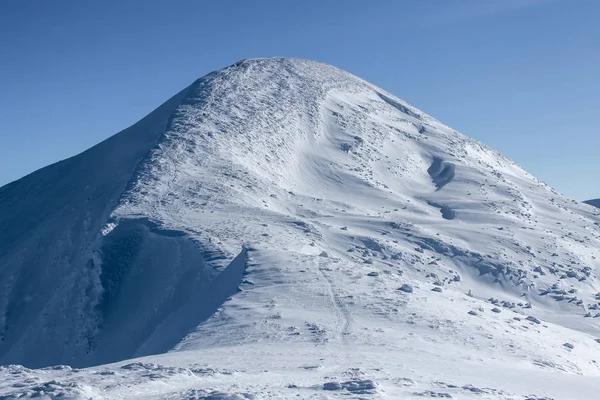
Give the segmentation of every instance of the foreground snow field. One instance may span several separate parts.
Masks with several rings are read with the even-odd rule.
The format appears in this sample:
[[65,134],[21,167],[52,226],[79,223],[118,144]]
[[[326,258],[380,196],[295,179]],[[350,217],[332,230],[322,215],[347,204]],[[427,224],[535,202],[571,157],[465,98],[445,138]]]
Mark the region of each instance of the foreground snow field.
[[0,188],[0,363],[10,366],[0,367],[0,398],[181,399],[386,399],[452,398],[457,399],[591,399],[600,391],[600,280],[600,209],[568,199],[485,145],[464,136],[390,94],[337,68],[311,61],[292,59],[255,59],[242,61],[198,80],[135,125],[83,153]]

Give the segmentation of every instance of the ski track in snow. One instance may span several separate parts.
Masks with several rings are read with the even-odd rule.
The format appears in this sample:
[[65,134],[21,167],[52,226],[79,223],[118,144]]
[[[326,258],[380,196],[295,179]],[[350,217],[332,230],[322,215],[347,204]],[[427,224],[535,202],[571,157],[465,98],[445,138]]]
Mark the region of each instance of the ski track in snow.
[[383,90],[331,66],[305,60],[253,58],[201,78],[137,124],[76,157],[48,167],[0,189],[0,364],[23,364],[0,367],[0,399],[54,398],[97,399],[417,399],[588,400],[600,392],[600,210],[564,197],[499,153],[466,137]]
[[[331,301],[332,309],[335,316],[337,331],[337,337],[343,344],[346,347],[348,346],[348,340],[347,338],[351,331],[351,316],[348,310],[340,298],[340,295],[332,278],[328,277],[328,272],[332,270],[321,260],[317,259],[317,268],[323,278],[327,283],[329,296]],[[348,352],[347,347],[344,351]]]

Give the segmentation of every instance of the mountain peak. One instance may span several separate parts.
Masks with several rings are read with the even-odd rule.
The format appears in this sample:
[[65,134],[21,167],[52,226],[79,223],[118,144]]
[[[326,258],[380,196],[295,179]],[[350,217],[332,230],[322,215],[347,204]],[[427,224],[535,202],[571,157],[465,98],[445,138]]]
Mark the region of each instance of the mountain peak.
[[[384,349],[399,356],[427,357],[434,365],[440,357],[429,354],[433,343],[441,344],[448,361],[472,351],[474,360],[490,360],[486,350],[491,345],[502,355],[493,362],[532,369],[542,365],[579,374],[598,374],[591,361],[600,357],[591,335],[598,334],[597,297],[600,242],[600,212],[567,199],[491,148],[459,133],[384,90],[330,65],[299,59],[247,59],[199,79],[135,125],[76,157],[41,170],[0,190],[0,281],[5,289],[0,301],[0,362],[40,367],[58,363],[85,366],[168,352],[201,351],[206,358],[233,347],[254,355],[258,345],[295,350],[328,364],[319,370],[345,375],[339,365],[357,365],[383,380],[372,360]],[[569,344],[586,349],[567,364],[553,347],[567,339]],[[545,342],[533,334],[542,320]],[[401,384],[388,382],[390,392],[402,393]]]

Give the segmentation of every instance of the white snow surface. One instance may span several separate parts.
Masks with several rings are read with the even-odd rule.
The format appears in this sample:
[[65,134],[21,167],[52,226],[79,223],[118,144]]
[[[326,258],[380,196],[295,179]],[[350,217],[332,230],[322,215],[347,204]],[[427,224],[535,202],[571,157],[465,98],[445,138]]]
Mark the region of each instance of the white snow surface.
[[0,189],[0,364],[0,399],[53,398],[112,399],[416,399],[420,398],[566,400],[595,398],[600,390],[600,281],[600,210],[564,197],[494,150],[461,134],[383,90],[334,67],[307,60],[277,58],[245,60],[199,79],[137,124],[80,155],[45,168]]

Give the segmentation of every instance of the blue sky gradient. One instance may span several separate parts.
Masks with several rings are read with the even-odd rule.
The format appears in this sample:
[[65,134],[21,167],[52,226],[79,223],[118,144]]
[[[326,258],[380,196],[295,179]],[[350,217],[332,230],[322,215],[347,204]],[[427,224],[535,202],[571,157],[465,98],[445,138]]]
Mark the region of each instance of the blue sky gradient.
[[129,126],[197,78],[244,58],[278,56],[308,58],[336,65],[378,85],[465,134],[486,143],[519,162],[524,168],[564,193],[579,200],[600,196],[600,131],[597,121],[600,109],[600,2],[593,0],[391,0],[367,1],[349,0],[159,1],[1,0],[0,11],[0,186],[50,163],[72,156]]

